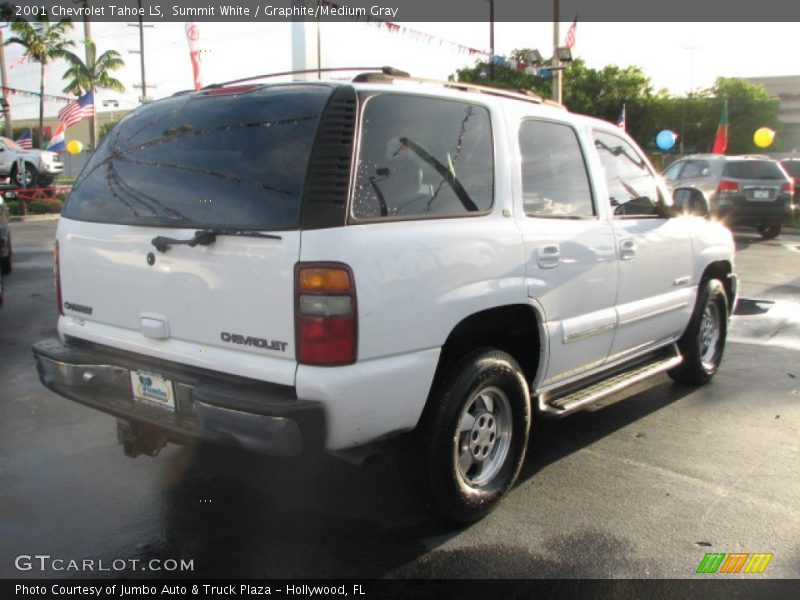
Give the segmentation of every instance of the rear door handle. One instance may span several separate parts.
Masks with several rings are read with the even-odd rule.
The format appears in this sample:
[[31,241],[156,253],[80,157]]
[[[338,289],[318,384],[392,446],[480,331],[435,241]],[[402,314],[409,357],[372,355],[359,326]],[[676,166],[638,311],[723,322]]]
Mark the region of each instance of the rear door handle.
[[619,246],[620,252],[619,252],[621,260],[631,260],[635,257],[636,253],[636,246],[634,240],[629,238],[620,241]]
[[551,269],[557,267],[560,263],[560,248],[558,244],[545,244],[547,245],[540,246],[537,251],[537,265],[543,269]]

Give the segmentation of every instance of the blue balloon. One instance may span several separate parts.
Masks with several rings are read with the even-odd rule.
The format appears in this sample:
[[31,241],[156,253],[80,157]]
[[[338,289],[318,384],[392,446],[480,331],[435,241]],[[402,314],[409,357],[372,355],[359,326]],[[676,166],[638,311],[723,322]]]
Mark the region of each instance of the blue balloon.
[[656,144],[659,149],[663,151],[669,151],[675,144],[677,136],[673,131],[665,129],[659,132],[656,137]]

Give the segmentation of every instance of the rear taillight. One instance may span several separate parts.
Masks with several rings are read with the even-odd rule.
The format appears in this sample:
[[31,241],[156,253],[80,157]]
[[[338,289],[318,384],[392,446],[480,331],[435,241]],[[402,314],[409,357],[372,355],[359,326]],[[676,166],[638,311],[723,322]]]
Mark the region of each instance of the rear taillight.
[[357,313],[355,284],[352,272],[346,265],[335,263],[301,263],[296,266],[295,281],[296,357],[299,363],[328,366],[350,364],[356,361],[357,341]]
[[717,190],[718,193],[736,193],[740,192],[740,187],[738,183],[734,181],[728,180],[720,180]]
[[60,315],[64,315],[63,308],[60,274],[60,257],[58,240],[54,244],[53,254],[54,260],[54,275],[56,298],[58,313]]
[[794,185],[795,187],[794,179],[790,179],[790,181],[783,184],[781,191],[783,193],[787,193],[791,195],[795,194],[794,193]]

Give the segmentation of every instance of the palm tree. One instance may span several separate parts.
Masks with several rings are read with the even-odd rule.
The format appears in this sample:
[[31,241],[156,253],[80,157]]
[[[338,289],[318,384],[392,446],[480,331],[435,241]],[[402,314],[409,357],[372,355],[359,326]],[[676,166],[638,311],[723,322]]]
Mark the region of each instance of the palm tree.
[[[117,79],[111,76],[111,72],[122,68],[125,64],[120,54],[112,49],[102,53],[98,58],[95,42],[88,38],[84,42],[86,49],[86,61],[70,51],[63,52],[63,57],[69,65],[62,78],[69,81],[63,92],[80,96],[98,89],[107,89],[119,92],[125,92],[125,86]],[[95,149],[97,133],[95,115],[91,123],[90,136],[91,147]]]
[[39,131],[39,147],[43,144],[44,99],[45,69],[46,65],[56,59],[63,56],[67,48],[72,46],[73,42],[65,37],[72,28],[72,23],[68,20],[61,20],[54,24],[49,23],[47,15],[43,15],[34,23],[22,20],[16,20],[11,23],[10,28],[15,35],[6,41],[4,45],[19,44],[25,49],[25,55],[34,61],[40,63]]

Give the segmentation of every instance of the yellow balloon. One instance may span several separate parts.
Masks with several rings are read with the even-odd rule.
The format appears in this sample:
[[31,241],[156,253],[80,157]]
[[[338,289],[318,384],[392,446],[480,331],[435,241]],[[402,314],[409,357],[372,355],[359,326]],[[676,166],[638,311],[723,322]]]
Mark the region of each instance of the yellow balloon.
[[760,148],[765,148],[771,145],[775,137],[775,131],[774,131],[767,127],[761,127],[755,131],[753,138],[755,145]]
[[83,145],[80,141],[76,140],[71,140],[67,142],[66,148],[69,153],[73,155],[80,154],[83,149]]

